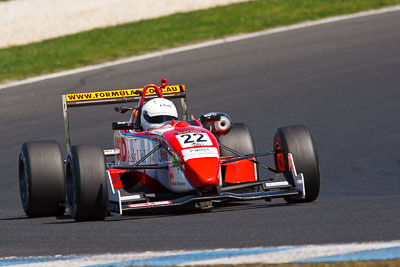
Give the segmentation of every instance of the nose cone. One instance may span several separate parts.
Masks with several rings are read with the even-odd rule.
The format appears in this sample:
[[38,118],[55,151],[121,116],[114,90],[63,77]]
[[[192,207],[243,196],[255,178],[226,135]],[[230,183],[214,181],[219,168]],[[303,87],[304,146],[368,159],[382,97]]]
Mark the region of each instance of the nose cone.
[[201,188],[207,186],[219,186],[219,159],[215,157],[210,157],[208,158],[201,158],[191,159],[185,162],[185,172],[192,186],[196,188]]

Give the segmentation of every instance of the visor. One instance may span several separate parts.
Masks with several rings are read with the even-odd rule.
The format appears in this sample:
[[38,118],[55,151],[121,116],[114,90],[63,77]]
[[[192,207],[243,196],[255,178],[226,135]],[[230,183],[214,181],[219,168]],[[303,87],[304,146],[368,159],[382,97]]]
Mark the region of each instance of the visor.
[[144,112],[143,116],[147,122],[152,123],[162,123],[168,121],[172,121],[173,119],[177,119],[176,117],[168,115],[162,115],[154,116],[150,117],[147,112]]

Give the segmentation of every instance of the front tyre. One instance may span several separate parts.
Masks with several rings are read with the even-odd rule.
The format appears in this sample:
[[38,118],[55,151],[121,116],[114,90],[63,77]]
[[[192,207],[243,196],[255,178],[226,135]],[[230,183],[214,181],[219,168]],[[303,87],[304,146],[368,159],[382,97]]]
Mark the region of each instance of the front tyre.
[[36,217],[59,216],[63,215],[65,210],[65,182],[63,161],[59,144],[54,141],[36,141],[24,143],[21,147],[19,155],[19,184],[21,201],[25,214],[29,217]]
[[97,145],[77,145],[71,147],[67,157],[66,177],[67,185],[67,200],[71,215],[76,221],[85,221],[104,220],[108,212],[108,205],[109,201],[108,197],[107,184],[106,167],[105,160],[102,148]]
[[274,157],[276,169],[282,172],[284,172],[286,177],[290,177],[288,159],[288,153],[292,154],[297,173],[302,173],[304,177],[305,187],[305,198],[303,199],[293,196],[284,197],[288,203],[296,203],[311,202],[318,198],[320,187],[320,174],[318,157],[315,149],[310,131],[304,125],[296,125],[279,128],[274,137],[273,148],[276,153]]
[[[242,154],[254,154],[256,150],[254,145],[252,136],[250,131],[248,127],[245,123],[233,123],[232,127],[229,132],[225,135],[219,136],[218,138],[218,142]],[[223,148],[220,148],[220,156],[236,156],[236,155],[228,151]]]

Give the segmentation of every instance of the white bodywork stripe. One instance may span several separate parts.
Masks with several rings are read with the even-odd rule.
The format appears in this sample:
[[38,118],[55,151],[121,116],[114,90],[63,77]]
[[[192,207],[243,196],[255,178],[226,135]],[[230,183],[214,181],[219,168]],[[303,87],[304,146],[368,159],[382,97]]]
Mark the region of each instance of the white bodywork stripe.
[[265,186],[270,187],[284,186],[288,186],[290,184],[286,181],[282,181],[280,182],[271,182],[265,183]]
[[183,156],[185,161],[192,159],[198,158],[213,157],[219,158],[219,156],[218,151],[216,147],[199,147],[197,148],[191,148],[182,150],[182,154]]
[[203,158],[211,158],[216,157],[214,158],[219,158],[219,155],[217,154],[211,153],[209,154],[202,154],[194,155],[186,156],[184,157],[184,161],[187,161],[192,159]]

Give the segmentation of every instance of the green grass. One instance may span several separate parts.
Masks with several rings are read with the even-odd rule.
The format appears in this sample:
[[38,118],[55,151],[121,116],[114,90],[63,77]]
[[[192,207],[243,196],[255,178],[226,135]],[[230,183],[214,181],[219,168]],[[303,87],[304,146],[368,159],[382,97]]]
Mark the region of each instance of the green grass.
[[99,63],[158,50],[219,38],[224,36],[257,31],[278,26],[292,24],[309,20],[314,20],[330,16],[352,13],[364,10],[376,9],[391,5],[400,4],[400,0],[259,0],[194,12],[177,14],[166,17],[95,30],[53,39],[23,46],[16,46],[0,50],[0,82],[25,78],[32,76]]

